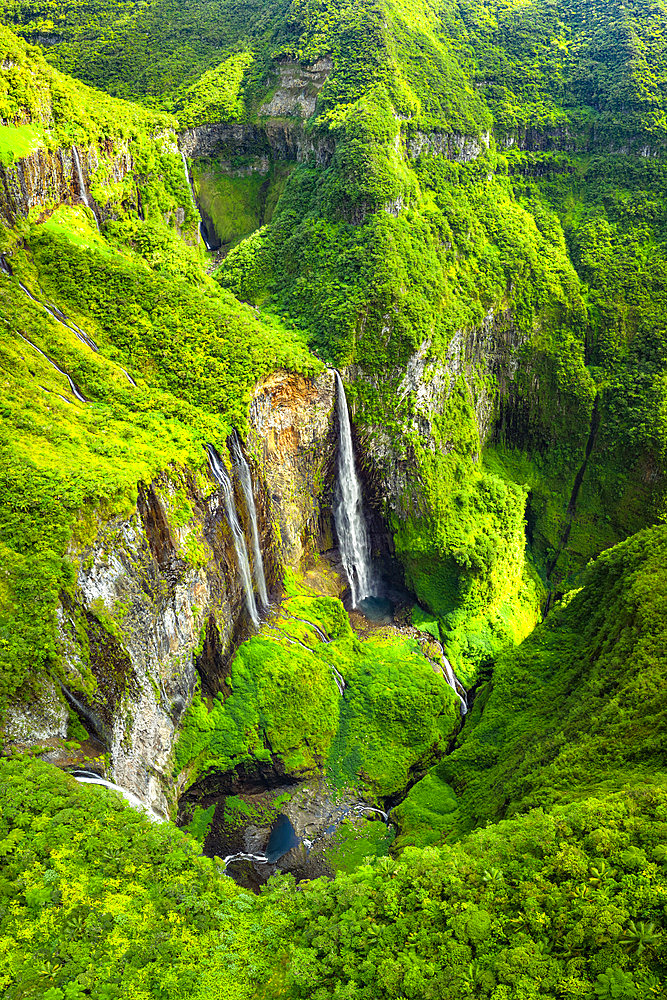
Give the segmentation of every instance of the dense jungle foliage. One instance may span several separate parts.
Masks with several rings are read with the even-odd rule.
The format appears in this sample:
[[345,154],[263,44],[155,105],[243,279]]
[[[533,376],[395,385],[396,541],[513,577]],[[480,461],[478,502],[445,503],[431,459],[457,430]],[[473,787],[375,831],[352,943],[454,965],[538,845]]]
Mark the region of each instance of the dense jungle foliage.
[[[208,777],[275,762],[290,781],[313,775],[392,810],[396,839],[382,826],[353,844],[344,829],[332,842],[334,878],[300,882],[278,874],[256,895],[240,888],[200,848],[211,816],[196,810],[187,835],[171,823],[155,824],[102,788],[84,787],[39,757],[88,737],[72,712],[69,738],[13,747],[0,760],[0,986],[9,1000],[149,1000],[153,998],[501,1000],[654,1000],[667,989],[667,808],[665,759],[667,493],[667,6],[660,0],[335,0],[123,0],[0,0],[0,450],[0,708],[3,720],[54,699],[65,676],[58,609],[72,599],[81,555],[106,521],[135,516],[138,487],[166,475],[173,528],[193,518],[183,481],[212,494],[202,444],[246,432],[249,400],[259,379],[281,368],[311,377],[333,364],[344,373],[368,507],[383,525],[414,605],[408,623],[358,637],[340,600],[292,578],[277,614],[238,648],[216,693],[199,684],[182,718],[171,762],[180,791]],[[190,131],[194,192],[225,249],[215,261],[205,253],[178,138]],[[96,628],[123,646],[123,607],[90,610]],[[445,654],[468,690],[471,709],[464,721],[443,672]],[[178,555],[198,572],[206,560],[201,524]],[[83,662],[79,695],[104,697]],[[229,797],[225,809],[252,820],[243,797]],[[100,350],[80,342],[75,324]]]

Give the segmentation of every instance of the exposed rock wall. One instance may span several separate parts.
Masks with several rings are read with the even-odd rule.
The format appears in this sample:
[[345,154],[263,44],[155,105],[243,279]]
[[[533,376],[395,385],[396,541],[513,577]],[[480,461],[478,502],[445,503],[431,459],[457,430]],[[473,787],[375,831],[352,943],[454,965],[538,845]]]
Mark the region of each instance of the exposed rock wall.
[[[230,653],[251,630],[230,530],[218,486],[206,472],[173,469],[140,488],[135,512],[100,524],[93,542],[71,553],[78,566],[73,593],[63,596],[60,618],[65,683],[72,702],[110,754],[108,776],[165,815],[172,809],[178,792],[172,776],[172,759],[178,723],[194,692],[198,672],[205,694],[223,690]],[[326,481],[333,431],[333,375],[329,371],[313,381],[288,372],[277,372],[259,384],[250,408],[249,460],[252,468],[261,542],[268,582],[275,591],[280,586],[284,564],[298,565],[318,531],[321,501],[332,485]],[[21,703],[9,708],[4,739],[15,744],[52,743],[66,734],[66,710],[50,687],[28,713]],[[237,486],[237,507],[247,530],[247,511]]]
[[410,159],[415,159],[423,153],[429,155],[439,155],[455,161],[465,163],[475,159],[489,149],[490,135],[486,133],[479,137],[462,135],[464,134],[439,132],[427,133],[419,131],[407,135],[405,142],[407,153]]
[[562,152],[573,154],[601,153],[615,155],[635,155],[647,158],[664,154],[664,144],[651,144],[645,135],[619,135],[618,127],[590,125],[578,127],[568,124],[548,127],[536,126],[526,126],[507,133],[498,133],[497,144],[500,149],[516,149],[532,152]]
[[333,371],[328,371],[312,382],[286,372],[276,372],[261,382],[254,395],[250,409],[253,450],[257,452],[262,478],[268,487],[280,537],[280,550],[283,564],[295,567],[299,565],[321,532],[324,512],[330,505],[330,490],[334,472],[335,441],[334,426],[335,388]]
[[186,130],[179,134],[179,146],[188,158],[218,157],[224,159],[241,155],[305,162],[313,158],[318,166],[328,166],[334,154],[334,141],[329,135],[306,135],[300,120],[269,120],[261,125],[231,123],[202,125]]
[[38,149],[12,166],[0,166],[0,215],[11,225],[20,217],[25,217],[33,209],[50,205],[67,204],[82,204],[87,198],[100,220],[106,215],[104,208],[94,203],[90,191],[91,179],[103,164],[108,179],[117,184],[133,171],[133,159],[125,145],[108,140],[100,150],[95,145],[85,148],[77,148],[85,190],[85,198],[82,192],[75,160],[74,148],[53,150]]
[[[441,447],[434,425],[447,408],[449,398],[458,379],[463,379],[468,400],[475,413],[480,451],[488,437],[511,439],[515,445],[537,430],[523,411],[525,401],[516,384],[525,338],[515,328],[509,312],[495,313],[491,308],[480,326],[466,331],[457,331],[442,354],[434,350],[431,341],[424,341],[408,361],[407,366],[377,378],[354,364],[347,372],[348,379],[369,386],[376,400],[385,400],[390,409],[385,420],[363,426],[360,432],[365,473],[376,504],[402,514],[416,514],[420,506],[419,484],[414,472],[418,467],[411,443],[418,439],[420,448],[432,451]],[[539,383],[537,372],[530,375],[537,399]],[[393,386],[387,393],[387,383]]]
[[291,60],[284,59],[278,63],[279,84],[270,97],[259,109],[259,116],[281,117],[294,116],[305,119],[310,117],[315,111],[317,96],[334,64],[329,56],[317,60],[312,66],[305,67]]

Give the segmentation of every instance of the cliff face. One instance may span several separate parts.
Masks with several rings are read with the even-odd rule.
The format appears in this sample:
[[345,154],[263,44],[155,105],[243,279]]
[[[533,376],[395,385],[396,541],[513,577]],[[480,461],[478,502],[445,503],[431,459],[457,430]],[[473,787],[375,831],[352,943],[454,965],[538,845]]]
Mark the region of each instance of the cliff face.
[[[347,374],[351,380],[371,389],[376,400],[383,399],[387,408],[386,419],[365,425],[361,431],[361,442],[367,476],[377,500],[384,499],[386,512],[408,515],[422,508],[421,494],[413,445],[418,441],[420,449],[433,452],[443,446],[435,426],[449,406],[455,384],[462,382],[467,401],[474,414],[478,443],[477,457],[487,440],[496,438],[519,446],[540,433],[537,418],[518,385],[519,380],[531,384],[535,401],[539,398],[539,372],[522,357],[526,340],[515,327],[510,313],[490,310],[478,328],[457,331],[443,354],[434,352],[431,341],[424,341],[408,360],[407,365],[380,379],[369,375],[358,365],[351,366]],[[392,384],[392,391],[387,393],[387,383]]]
[[298,376],[276,372],[259,384],[252,400],[250,411],[252,449],[258,457],[261,477],[266,484],[275,515],[272,520],[278,530],[280,556],[284,565],[297,567],[317,541],[325,521],[324,512],[329,508],[335,449],[334,423],[335,387],[333,372],[328,371],[312,382]]
[[89,203],[99,221],[110,215],[105,206],[96,202],[91,193],[91,180],[98,171],[103,174],[106,183],[120,183],[133,169],[133,159],[125,145],[117,141],[108,140],[99,148],[94,145],[84,148],[58,149],[54,151],[38,149],[12,166],[0,166],[0,214],[10,226],[19,217],[25,217],[33,209],[52,205]]
[[[71,706],[109,753],[108,775],[163,814],[168,813],[179,791],[171,776],[171,756],[180,719],[191,698],[198,676],[207,695],[224,689],[226,665],[237,643],[249,633],[250,625],[231,532],[218,486],[208,474],[173,469],[150,484],[140,484],[135,512],[100,524],[93,540],[71,553],[78,566],[73,592],[63,597],[60,613],[64,687]],[[314,381],[280,371],[260,383],[250,406],[249,464],[252,472],[263,558],[270,590],[279,591],[285,565],[297,566],[317,533],[333,434],[333,375],[327,372]],[[54,747],[54,758],[62,762],[68,712],[50,687],[28,711],[21,703],[10,707],[4,733],[8,744],[45,743]],[[236,506],[247,533],[248,514],[240,487],[235,482]]]
[[218,157],[225,159],[236,156],[268,157],[279,160],[307,161],[313,156],[318,166],[325,167],[330,164],[334,151],[333,139],[328,136],[313,137],[306,135],[300,118],[287,119],[268,119],[261,125],[235,123],[219,124],[207,124],[188,129],[179,134],[179,146],[188,158]]

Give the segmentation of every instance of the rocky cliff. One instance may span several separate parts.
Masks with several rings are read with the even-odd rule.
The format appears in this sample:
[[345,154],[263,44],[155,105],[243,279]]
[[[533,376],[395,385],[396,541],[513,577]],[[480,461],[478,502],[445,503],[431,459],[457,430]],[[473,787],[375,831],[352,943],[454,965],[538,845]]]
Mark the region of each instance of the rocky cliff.
[[[126,143],[109,139],[99,146],[62,148],[50,151],[41,147],[11,166],[0,166],[0,215],[10,225],[36,208],[54,207],[60,204],[89,204],[100,222],[110,214],[106,200],[99,196],[105,186],[122,182],[134,169],[133,160]],[[135,203],[139,206],[139,196],[134,185]],[[98,193],[98,200],[93,196]]]
[[[224,689],[225,670],[235,646],[251,630],[232,538],[219,489],[207,472],[172,468],[149,484],[139,484],[136,509],[130,516],[99,523],[92,539],[72,547],[71,557],[77,568],[75,585],[61,601],[62,683],[67,701],[108,756],[107,775],[165,815],[172,810],[178,790],[171,775],[171,756],[178,724],[198,682],[209,696]],[[259,384],[250,406],[249,452],[266,574],[273,596],[280,594],[284,567],[301,563],[317,536],[331,467],[334,397],[332,372],[311,381],[287,372],[277,372]],[[48,685],[30,708],[21,703],[9,708],[4,734],[9,745],[44,744],[52,746],[51,759],[64,763],[75,763],[76,752],[68,754],[63,742],[68,732],[68,711],[54,686]],[[241,490],[236,483],[236,505],[243,522],[248,516]]]

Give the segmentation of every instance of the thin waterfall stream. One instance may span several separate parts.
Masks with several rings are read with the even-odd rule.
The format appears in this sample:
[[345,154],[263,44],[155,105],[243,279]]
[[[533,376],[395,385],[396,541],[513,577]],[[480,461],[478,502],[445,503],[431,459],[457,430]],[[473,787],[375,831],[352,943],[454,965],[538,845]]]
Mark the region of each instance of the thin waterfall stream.
[[[94,352],[98,352],[98,347],[94,340],[72,321],[68,319],[62,311],[55,305],[51,306],[41,301],[28,289],[26,285],[17,278],[19,286],[27,297],[41,308],[58,323],[73,333],[79,341]],[[0,253],[0,271],[9,277],[13,277],[14,273],[4,255]],[[112,362],[125,376],[130,384],[136,388],[138,384],[125,369],[116,362]]]
[[192,181],[185,153],[181,149],[180,153],[187,183],[190,192],[192,203],[200,218],[198,230],[198,235],[203,241],[209,253],[213,249],[209,243],[206,232],[206,230],[196,198]]
[[337,370],[335,374],[337,393],[339,436],[338,461],[338,472],[333,509],[334,520],[343,564],[350,586],[353,607],[358,607],[361,601],[372,596],[377,586],[370,557],[370,538],[364,514],[360,482],[356,470],[348,407],[343,382]]
[[213,475],[222,488],[223,500],[232,534],[240,573],[245,594],[246,606],[255,628],[259,626],[260,620],[254,595],[252,577],[245,536],[238,519],[234,499],[232,483],[225,467],[213,446],[207,444],[206,449],[208,454],[210,468]]
[[84,403],[89,402],[87,398],[83,395],[67,372],[63,370],[44,352],[25,336],[19,332],[19,336],[32,348],[39,354],[61,375],[66,379],[73,394],[78,401]]
[[249,466],[243,454],[237,432],[234,431],[231,438],[231,448],[233,461],[243,490],[250,519],[252,544],[254,560],[254,573],[259,597],[263,607],[267,607],[269,602],[258,528],[257,512],[254,497],[252,479]]
[[72,148],[72,156],[74,165],[76,169],[79,192],[81,199],[86,207],[92,212],[96,227],[99,229],[99,223],[95,212],[89,200],[83,174],[79,155],[77,147],[74,145]]
[[69,772],[75,779],[78,783],[99,785],[119,794],[134,808],[143,811],[153,822],[162,823],[167,821],[143,802],[138,796],[126,789],[105,779],[93,772],[84,770],[74,770]]
[[458,679],[444,651],[442,645],[440,645],[444,667],[444,674],[448,684],[457,695],[459,697],[462,717],[466,715],[468,710],[467,697],[465,689]]

